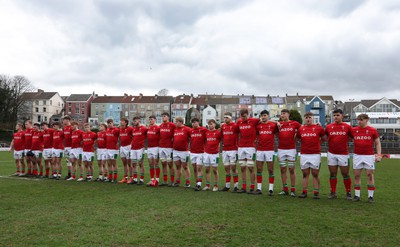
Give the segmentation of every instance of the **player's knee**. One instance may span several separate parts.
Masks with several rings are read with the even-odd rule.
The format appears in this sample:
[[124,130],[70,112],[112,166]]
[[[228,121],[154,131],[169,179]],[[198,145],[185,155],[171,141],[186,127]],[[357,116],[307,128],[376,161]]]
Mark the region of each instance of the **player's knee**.
[[248,160],[247,162],[246,160],[246,164],[248,167],[252,167],[252,169],[254,165],[254,161],[250,160]]
[[247,165],[247,161],[243,160],[240,160],[239,163],[240,167],[246,167]]

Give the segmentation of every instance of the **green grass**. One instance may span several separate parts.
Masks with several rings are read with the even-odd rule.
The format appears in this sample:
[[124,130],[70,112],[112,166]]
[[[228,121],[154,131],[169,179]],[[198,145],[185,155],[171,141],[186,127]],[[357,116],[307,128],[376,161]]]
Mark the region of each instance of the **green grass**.
[[[398,231],[400,214],[399,188],[400,184],[398,168],[400,164],[398,160],[385,160],[377,166],[375,204],[366,204],[366,185],[364,177],[362,188],[362,202],[354,203],[345,200],[342,179],[339,175],[338,190],[340,199],[334,200],[325,199],[329,190],[328,174],[325,160],[321,169],[321,200],[291,198],[277,195],[270,197],[266,195],[267,183],[264,178],[264,192],[262,196],[216,192],[195,192],[191,189],[162,187],[156,188],[104,183],[83,183],[37,179],[21,179],[9,177],[15,170],[11,155],[0,151],[0,245],[9,246],[45,245],[50,246],[60,245],[155,246],[351,246],[398,246],[400,242]],[[276,180],[275,191],[279,192],[281,185],[279,171],[275,168]],[[220,169],[220,188],[224,186],[224,172]],[[300,191],[300,170],[298,170],[297,190]],[[266,171],[263,177],[267,178]]]

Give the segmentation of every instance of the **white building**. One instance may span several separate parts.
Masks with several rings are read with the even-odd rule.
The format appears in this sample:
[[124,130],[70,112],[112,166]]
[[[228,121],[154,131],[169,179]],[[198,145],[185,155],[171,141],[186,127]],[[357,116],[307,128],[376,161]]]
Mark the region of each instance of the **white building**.
[[216,120],[217,114],[217,110],[209,105],[208,105],[203,109],[202,120],[202,126],[204,126],[204,127],[208,125],[208,120],[212,119]]
[[32,100],[32,108],[33,106],[32,115],[32,121],[37,123],[44,122],[49,122],[51,117],[60,113],[64,107],[64,102],[62,98],[59,94],[58,92],[45,92],[42,90],[38,90],[38,94]]

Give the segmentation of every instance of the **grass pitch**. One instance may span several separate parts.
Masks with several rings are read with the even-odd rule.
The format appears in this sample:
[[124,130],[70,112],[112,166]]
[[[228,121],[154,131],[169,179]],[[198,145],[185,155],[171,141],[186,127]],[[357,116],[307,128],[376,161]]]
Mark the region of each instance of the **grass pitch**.
[[[356,203],[345,200],[342,178],[338,175],[338,189],[339,199],[333,200],[326,199],[329,189],[329,177],[325,159],[321,169],[321,200],[292,198],[277,195],[281,188],[280,175],[277,163],[275,171],[275,195],[271,197],[267,196],[267,173],[264,171],[264,194],[260,196],[218,192],[195,192],[191,189],[162,187],[152,188],[141,186],[90,182],[60,181],[9,177],[16,170],[10,153],[0,152],[0,245],[28,246],[33,245],[62,246],[85,245],[130,246],[316,246],[399,246],[400,238],[398,233],[400,213],[399,189],[400,185],[399,175],[400,161],[386,159],[377,165],[375,204],[366,204],[367,192],[364,177],[362,185],[362,202]],[[220,166],[220,188],[224,187],[224,172]],[[301,173],[298,168],[297,191],[301,191]]]

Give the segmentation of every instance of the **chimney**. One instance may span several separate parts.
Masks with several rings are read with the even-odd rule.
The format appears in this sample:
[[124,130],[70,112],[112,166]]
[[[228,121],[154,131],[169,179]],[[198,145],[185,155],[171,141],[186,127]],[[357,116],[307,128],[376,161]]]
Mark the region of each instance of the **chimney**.
[[127,97],[129,95],[126,93],[124,93],[124,97]]
[[44,93],[44,90],[40,89],[38,89],[38,93]]
[[155,99],[159,98],[158,97],[157,93],[156,95],[155,93]]
[[297,91],[296,96],[299,96],[299,93]]
[[141,92],[139,95],[140,100],[143,96],[143,94]]

